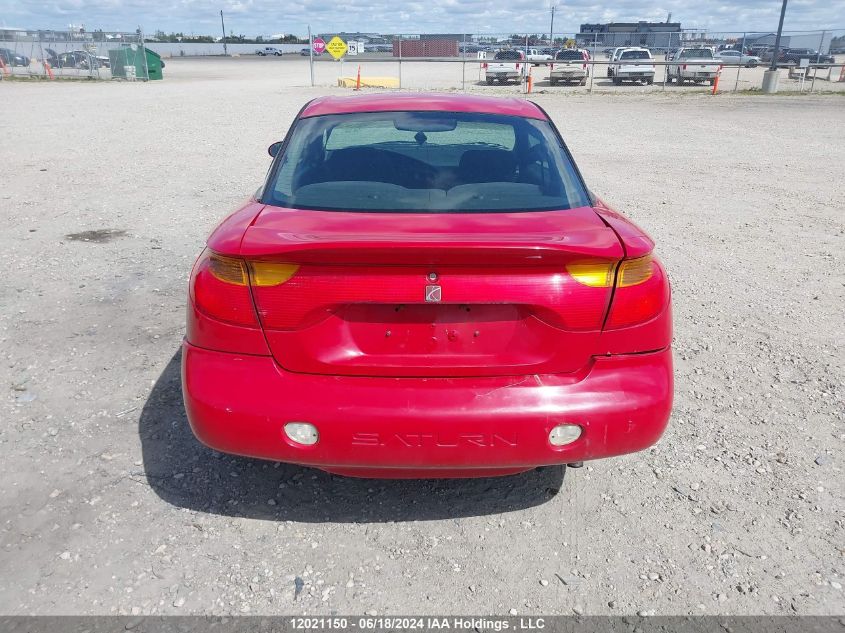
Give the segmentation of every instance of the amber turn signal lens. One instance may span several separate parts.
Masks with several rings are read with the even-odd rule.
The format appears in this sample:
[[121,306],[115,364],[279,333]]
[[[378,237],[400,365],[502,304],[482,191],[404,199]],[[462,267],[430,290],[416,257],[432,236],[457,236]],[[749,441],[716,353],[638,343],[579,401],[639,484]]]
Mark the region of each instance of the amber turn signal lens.
[[567,271],[577,283],[591,287],[607,288],[613,286],[613,270],[616,262],[594,261],[586,261],[584,262],[573,262],[566,265]]
[[653,274],[653,263],[651,254],[642,257],[630,260],[623,261],[619,269],[617,284],[619,288],[634,286],[644,282],[651,278]]
[[209,259],[208,268],[212,275],[219,280],[227,283],[246,286],[248,282],[245,266],[243,261],[235,258],[230,258],[215,254],[210,254]]
[[251,262],[250,264],[253,285],[261,287],[264,286],[275,286],[287,282],[297,271],[299,266],[295,264],[267,262]]

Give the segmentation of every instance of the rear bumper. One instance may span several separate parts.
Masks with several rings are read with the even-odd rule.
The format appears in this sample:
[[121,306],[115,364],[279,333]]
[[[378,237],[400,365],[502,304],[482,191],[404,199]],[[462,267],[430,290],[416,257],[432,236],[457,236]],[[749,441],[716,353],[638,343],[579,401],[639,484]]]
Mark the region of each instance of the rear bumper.
[[[469,378],[397,378],[334,376],[291,373],[280,368],[271,357],[242,355],[205,350],[183,343],[182,380],[185,406],[193,432],[202,443],[223,452],[312,466],[347,475],[390,477],[482,476],[514,473],[541,466],[603,458],[642,450],[657,442],[666,427],[671,410],[673,390],[671,349],[645,354],[597,358],[580,374]],[[286,439],[282,428],[288,421],[305,421],[316,425],[321,439],[311,447],[297,445]],[[560,423],[576,423],[584,429],[580,438],[566,447],[553,447],[548,441],[549,430]]]
[[634,79],[649,78],[653,78],[655,74],[655,70],[644,70],[640,71],[619,71],[615,74],[620,78],[625,79]]
[[587,76],[587,71],[584,69],[558,69],[556,68],[550,72],[550,78],[561,79],[583,78]]

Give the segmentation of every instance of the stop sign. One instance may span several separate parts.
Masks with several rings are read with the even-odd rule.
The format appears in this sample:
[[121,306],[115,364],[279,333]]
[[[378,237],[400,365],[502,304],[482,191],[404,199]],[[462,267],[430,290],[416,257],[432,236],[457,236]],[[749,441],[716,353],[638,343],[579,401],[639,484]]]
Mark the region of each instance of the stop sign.
[[313,49],[316,54],[321,54],[325,51],[326,45],[325,41],[321,38],[318,37],[313,40],[312,45]]

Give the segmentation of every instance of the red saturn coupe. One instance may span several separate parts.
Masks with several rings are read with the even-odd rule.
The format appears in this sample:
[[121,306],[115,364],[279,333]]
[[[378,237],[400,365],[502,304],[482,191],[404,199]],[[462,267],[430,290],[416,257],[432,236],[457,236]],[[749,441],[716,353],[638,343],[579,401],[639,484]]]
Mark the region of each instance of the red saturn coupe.
[[523,99],[423,94],[375,95],[313,99],[299,113],[283,141],[270,145],[273,162],[262,189],[214,230],[192,271],[182,363],[184,402],[196,438],[219,451],[317,467],[333,473],[366,477],[454,477],[507,475],[546,465],[569,464],[642,450],[656,442],[667,425],[673,399],[670,288],[666,273],[652,251],[654,241],[590,192],[555,126],[540,107]]

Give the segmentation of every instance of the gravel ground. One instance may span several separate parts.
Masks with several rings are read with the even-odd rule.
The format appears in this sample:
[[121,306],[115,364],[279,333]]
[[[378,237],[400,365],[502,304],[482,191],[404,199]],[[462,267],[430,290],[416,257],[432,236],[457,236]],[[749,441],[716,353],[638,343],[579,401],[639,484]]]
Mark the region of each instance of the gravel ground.
[[[840,614],[844,612],[843,368],[845,103],[840,96],[780,97],[659,94],[538,94],[535,99],[555,118],[592,188],[650,232],[672,277],[675,304],[676,404],[668,432],[654,449],[564,472],[555,468],[495,480],[386,482],[345,479],[302,468],[224,456],[201,447],[191,436],[182,410],[178,366],[189,267],[215,223],[258,185],[270,161],[265,152],[308,98],[340,89],[307,87],[303,64],[170,59],[165,81],[148,84],[2,82],[0,268],[6,276],[0,294],[0,612],[7,614],[341,613]],[[423,70],[436,83],[440,67]]]

